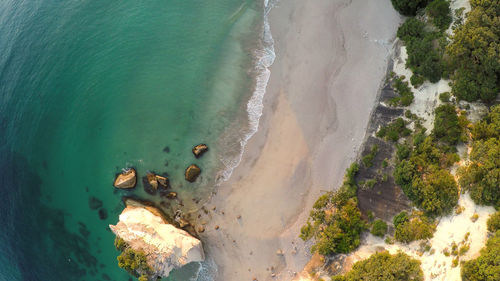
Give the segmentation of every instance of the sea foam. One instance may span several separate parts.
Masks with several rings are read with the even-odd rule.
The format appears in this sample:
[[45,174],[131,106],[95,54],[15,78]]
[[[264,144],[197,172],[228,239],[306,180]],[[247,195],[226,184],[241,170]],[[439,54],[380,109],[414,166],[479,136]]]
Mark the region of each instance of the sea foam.
[[255,88],[247,104],[248,124],[248,130],[242,134],[240,141],[240,147],[239,152],[235,157],[220,159],[224,165],[224,169],[218,178],[217,176],[217,184],[228,180],[231,176],[234,169],[240,164],[243,155],[244,149],[249,140],[258,130],[260,117],[262,116],[264,106],[263,101],[266,91],[266,89],[271,73],[269,69],[275,59],[274,42],[269,25],[268,16],[269,12],[277,1],[264,0],[264,17],[263,30],[261,38],[261,47],[255,50],[254,54],[256,61],[254,69],[257,74],[255,80]]

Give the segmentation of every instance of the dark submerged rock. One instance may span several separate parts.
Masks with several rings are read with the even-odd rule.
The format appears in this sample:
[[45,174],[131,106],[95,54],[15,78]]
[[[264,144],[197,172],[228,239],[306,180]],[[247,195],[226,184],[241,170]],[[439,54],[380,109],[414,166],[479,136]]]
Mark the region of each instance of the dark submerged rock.
[[99,217],[102,221],[103,220],[107,219],[108,216],[107,211],[106,209],[102,208],[98,210]]
[[188,182],[192,182],[196,181],[197,177],[200,175],[201,171],[201,170],[197,165],[193,164],[186,169],[185,174],[185,178]]
[[103,206],[103,202],[99,199],[93,196],[90,196],[88,200],[89,208],[93,210],[96,210],[102,207]]

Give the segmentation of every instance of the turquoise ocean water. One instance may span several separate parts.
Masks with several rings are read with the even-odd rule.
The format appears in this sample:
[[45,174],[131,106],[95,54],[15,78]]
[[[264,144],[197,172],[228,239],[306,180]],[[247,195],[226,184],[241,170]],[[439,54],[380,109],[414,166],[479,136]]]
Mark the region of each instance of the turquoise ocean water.
[[[229,176],[232,168],[238,163],[242,147],[256,128],[261,111],[261,100],[269,72],[264,68],[272,62],[273,55],[265,25],[265,4],[257,0],[154,0],[150,1],[92,0],[2,0],[0,4],[0,191],[0,280],[129,280],[129,275],[115,265],[118,252],[113,247],[114,236],[108,229],[108,224],[115,224],[123,207],[121,196],[135,196],[155,202],[168,212],[180,209],[187,215],[195,213],[211,194],[217,183]],[[133,192],[115,190],[112,185],[115,173],[126,167],[135,167],[142,177],[148,171],[168,173],[173,191],[178,192],[180,200],[174,201],[146,194],[140,182]],[[194,264],[173,273],[169,280],[209,280],[217,267],[207,263],[202,266]],[[204,169],[201,178],[193,185],[183,180],[184,168],[194,162]],[[199,143],[207,143],[211,149],[202,159],[194,159],[191,153],[192,146]],[[93,210],[88,203],[92,198],[103,204]]]

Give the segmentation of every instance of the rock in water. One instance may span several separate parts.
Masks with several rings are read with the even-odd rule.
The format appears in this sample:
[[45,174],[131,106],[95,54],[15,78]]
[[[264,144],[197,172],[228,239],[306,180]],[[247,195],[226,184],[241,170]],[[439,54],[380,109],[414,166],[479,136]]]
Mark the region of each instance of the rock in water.
[[134,188],[136,184],[137,180],[136,173],[135,169],[131,168],[117,175],[116,178],[114,182],[114,186],[118,188],[128,189],[129,188]]
[[204,254],[201,241],[191,236],[189,233],[170,224],[162,217],[160,213],[156,208],[142,205],[138,203],[130,204],[127,201],[127,206],[122,212],[119,217],[119,222],[115,225],[110,225],[111,230],[119,237],[123,239],[133,250],[144,252],[147,258],[147,263],[153,270],[156,277],[167,277],[172,269],[181,267],[191,262],[204,261]]
[[201,172],[201,170],[197,165],[193,164],[186,169],[185,174],[185,179],[189,182],[194,182],[200,174]]
[[158,182],[155,174],[153,173],[147,173],[147,180],[150,185],[151,185],[154,190],[157,190],[158,186]]
[[193,153],[196,158],[198,158],[202,156],[207,150],[208,152],[208,146],[205,144],[198,144],[200,145],[196,145],[192,150]]
[[168,188],[169,186],[169,181],[167,177],[163,177],[163,176],[156,175],[156,179],[160,186],[165,187],[163,188]]

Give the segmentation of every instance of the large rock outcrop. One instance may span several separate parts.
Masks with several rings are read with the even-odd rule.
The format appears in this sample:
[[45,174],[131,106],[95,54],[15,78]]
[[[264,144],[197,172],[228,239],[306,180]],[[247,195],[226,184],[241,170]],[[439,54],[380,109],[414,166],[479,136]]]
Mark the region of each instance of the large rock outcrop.
[[111,230],[120,238],[124,240],[133,250],[145,252],[148,265],[150,265],[157,277],[167,277],[172,269],[181,267],[191,262],[204,261],[204,254],[201,241],[195,238],[185,231],[177,228],[166,221],[159,210],[153,207],[143,205],[134,201],[128,201],[127,206],[122,212],[119,217],[119,222],[115,225],[110,225]]
[[114,186],[118,188],[128,189],[129,188],[134,188],[136,184],[137,180],[137,177],[135,169],[131,168],[129,169],[124,171],[116,176],[116,178],[114,182]]

